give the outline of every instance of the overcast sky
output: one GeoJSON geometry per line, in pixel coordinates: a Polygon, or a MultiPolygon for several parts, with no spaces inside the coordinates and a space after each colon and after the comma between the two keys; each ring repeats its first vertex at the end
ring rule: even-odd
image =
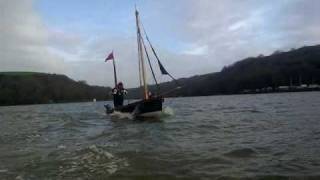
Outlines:
{"type": "MultiPolygon", "coordinates": [[[[316,0],[163,0],[159,1],[143,0],[67,0],[0,0],[0,71],[32,71],[65,74],[76,80],[85,80],[92,85],[113,86],[112,62],[104,62],[105,57],[113,50],[115,55],[119,79],[129,87],[134,87],[138,85],[138,69],[134,5],[138,7],[145,28],[164,65],[168,71],[178,78],[219,71],[225,66],[247,57],[263,54],[267,55],[276,50],[286,50],[307,45],[320,44],[320,1],[316,0]]],[[[159,79],[165,81],[169,79],[160,75],[159,70],[156,66],[159,79]]],[[[152,83],[150,76],[148,81],[152,83]]]]}

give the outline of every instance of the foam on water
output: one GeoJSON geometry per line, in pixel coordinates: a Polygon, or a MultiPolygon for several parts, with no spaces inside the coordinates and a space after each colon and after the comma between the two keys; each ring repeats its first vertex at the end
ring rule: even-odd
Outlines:
{"type": "Polygon", "coordinates": [[[66,149],[66,146],[64,145],[60,145],[56,148],[59,149],[66,149]]]}
{"type": "Polygon", "coordinates": [[[170,107],[165,107],[162,112],[163,114],[163,116],[174,116],[174,110],[170,107]]]}
{"type": "Polygon", "coordinates": [[[124,113],[116,111],[114,111],[114,112],[110,114],[110,117],[113,119],[126,119],[133,120],[134,118],[134,116],[130,113],[124,113]]]}
{"type": "MultiPolygon", "coordinates": [[[[130,120],[134,120],[135,118],[133,114],[129,113],[121,113],[123,112],[114,111],[114,112],[110,114],[111,119],[130,120]]],[[[173,116],[174,114],[174,113],[173,109],[169,107],[165,107],[164,109],[163,107],[162,114],[161,112],[160,118],[168,117],[169,116],[173,116]]]]}
{"type": "Polygon", "coordinates": [[[0,169],[0,173],[5,173],[9,171],[6,169],[0,169]]]}
{"type": "MultiPolygon", "coordinates": [[[[60,171],[59,177],[66,177],[74,175],[72,174],[77,174],[87,172],[86,176],[87,175],[94,175],[96,176],[101,175],[105,176],[107,175],[111,175],[116,172],[120,169],[124,167],[128,166],[128,162],[123,158],[116,157],[116,156],[105,150],[101,147],[94,145],[90,146],[76,152],[76,155],[66,159],[67,163],[59,167],[60,171]]],[[[90,178],[89,176],[85,178],[90,178]]]]}

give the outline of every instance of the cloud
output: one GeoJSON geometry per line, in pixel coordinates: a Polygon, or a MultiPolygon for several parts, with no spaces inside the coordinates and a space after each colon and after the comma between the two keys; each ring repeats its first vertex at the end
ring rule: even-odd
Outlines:
{"type": "MultiPolygon", "coordinates": [[[[285,50],[302,46],[320,43],[320,11],[316,8],[320,7],[320,1],[288,0],[277,1],[249,0],[238,1],[230,0],[184,0],[178,1],[164,0],[162,1],[141,1],[140,15],[146,29],[165,67],[176,77],[185,77],[218,71],[225,66],[247,57],[263,54],[267,55],[276,50],[285,50]]],[[[15,70],[63,73],[77,80],[86,80],[89,84],[106,85],[113,86],[113,68],[111,62],[104,62],[104,57],[114,49],[118,74],[118,79],[124,82],[126,86],[133,87],[139,85],[138,74],[138,68],[134,18],[132,14],[133,8],[99,12],[105,8],[99,6],[94,9],[95,0],[90,5],[92,12],[87,7],[85,13],[78,13],[83,11],[84,5],[73,4],[72,22],[68,22],[68,18],[51,26],[49,19],[54,19],[58,21],[69,13],[69,10],[53,13],[51,18],[45,19],[45,16],[34,9],[34,2],[30,0],[14,1],[5,0],[0,2],[1,23],[0,32],[1,71],[15,70]],[[93,14],[87,18],[82,14],[93,14]],[[100,15],[96,20],[94,14],[100,15]]],[[[164,81],[171,80],[167,77],[161,77],[155,60],[153,57],[152,62],[159,78],[164,81]]],[[[63,1],[53,1],[62,7],[63,1]]],[[[147,82],[152,83],[152,79],[149,74],[147,82]]],[[[129,6],[120,6],[116,8],[128,7],[129,6]]]]}
{"type": "Polygon", "coordinates": [[[189,47],[181,53],[188,55],[204,55],[208,53],[208,46],[206,45],[199,46],[194,44],[188,45],[191,47],[189,47]]]}
{"type": "Polygon", "coordinates": [[[320,42],[319,30],[320,24],[318,20],[320,13],[316,8],[320,6],[320,2],[316,1],[289,0],[279,1],[260,1],[253,0],[237,1],[227,0],[223,1],[201,0],[198,1],[190,0],[189,5],[186,10],[188,13],[188,21],[183,23],[187,25],[180,24],[186,35],[186,41],[196,42],[199,44],[204,44],[208,46],[209,52],[214,52],[209,55],[209,58],[216,59],[226,60],[226,63],[233,62],[247,56],[254,56],[260,53],[264,53],[268,54],[278,49],[287,49],[287,48],[313,44],[320,42]]]}
{"type": "Polygon", "coordinates": [[[48,33],[46,27],[42,24],[41,19],[34,11],[31,0],[24,0],[20,1],[16,0],[2,0],[0,3],[1,23],[0,36],[0,56],[1,54],[0,62],[1,64],[0,71],[30,71],[45,72],[64,73],[66,70],[63,59],[60,58],[48,51],[48,33]]]}
{"type": "Polygon", "coordinates": [[[77,77],[77,79],[84,79],[93,84],[106,85],[113,86],[113,67],[111,61],[105,62],[103,61],[111,51],[114,51],[114,55],[118,74],[118,78],[120,81],[124,81],[127,86],[134,87],[138,85],[138,67],[137,54],[136,39],[132,38],[118,37],[99,36],[95,38],[87,41],[86,43],[82,44],[82,50],[78,56],[78,60],[71,63],[70,64],[73,70],[70,74],[73,77],[77,77]]]}

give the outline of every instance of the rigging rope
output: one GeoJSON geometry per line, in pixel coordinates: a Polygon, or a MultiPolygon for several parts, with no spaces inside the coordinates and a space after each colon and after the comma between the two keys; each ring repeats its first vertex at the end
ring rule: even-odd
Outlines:
{"type": "MultiPolygon", "coordinates": [[[[157,55],[157,54],[150,41],[144,27],[142,23],[140,22],[141,25],[146,38],[152,51],[158,62],[161,70],[162,67],[164,70],[164,67],[163,67],[159,58],[157,55]]],[[[174,81],[179,87],[179,84],[177,80],[169,73],[165,70],[166,74],[171,78],[173,79],[171,80],[175,80],[174,81]]]]}

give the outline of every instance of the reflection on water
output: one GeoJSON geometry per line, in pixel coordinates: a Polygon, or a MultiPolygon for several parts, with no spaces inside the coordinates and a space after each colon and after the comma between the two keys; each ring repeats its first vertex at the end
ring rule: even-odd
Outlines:
{"type": "Polygon", "coordinates": [[[137,121],[127,118],[121,120],[107,116],[104,110],[104,102],[90,103],[79,103],[0,107],[0,179],[118,179],[164,179],[187,178],[193,179],[206,178],[266,178],[283,179],[293,178],[320,179],[320,92],[309,92],[307,93],[294,93],[222,96],[179,98],[166,100],[165,116],[159,121],[137,121]]]}

